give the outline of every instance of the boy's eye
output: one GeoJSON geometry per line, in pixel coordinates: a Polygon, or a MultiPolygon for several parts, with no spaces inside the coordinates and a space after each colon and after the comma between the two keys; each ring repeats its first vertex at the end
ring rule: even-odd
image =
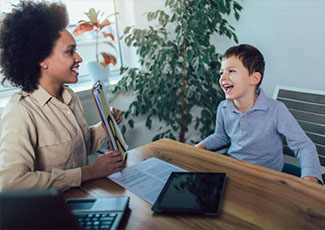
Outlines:
{"type": "Polygon", "coordinates": [[[235,72],[237,71],[230,69],[232,70],[229,70],[230,73],[235,72]]]}
{"type": "Polygon", "coordinates": [[[219,75],[223,75],[223,72],[219,72],[219,75]]]}

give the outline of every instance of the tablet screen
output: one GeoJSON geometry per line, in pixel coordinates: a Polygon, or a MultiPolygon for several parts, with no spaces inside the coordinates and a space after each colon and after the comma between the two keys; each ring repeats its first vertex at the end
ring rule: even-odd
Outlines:
{"type": "Polygon", "coordinates": [[[220,206],[224,188],[226,175],[225,173],[211,173],[189,172],[173,172],[170,176],[153,206],[152,210],[156,212],[170,212],[193,213],[212,215],[217,215],[220,206]]]}

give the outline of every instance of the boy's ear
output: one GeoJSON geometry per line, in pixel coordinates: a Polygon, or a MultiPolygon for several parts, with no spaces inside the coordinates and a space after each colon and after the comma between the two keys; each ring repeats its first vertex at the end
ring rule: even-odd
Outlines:
{"type": "Polygon", "coordinates": [[[254,72],[251,77],[251,85],[255,85],[254,86],[258,85],[261,80],[261,74],[258,72],[254,72]]]}

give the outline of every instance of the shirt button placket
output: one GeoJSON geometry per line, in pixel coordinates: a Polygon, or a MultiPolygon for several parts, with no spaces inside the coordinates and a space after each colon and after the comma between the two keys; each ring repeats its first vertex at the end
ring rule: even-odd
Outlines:
{"type": "Polygon", "coordinates": [[[246,132],[245,128],[246,128],[245,124],[245,120],[246,114],[243,114],[241,117],[241,128],[243,132],[246,132]]]}

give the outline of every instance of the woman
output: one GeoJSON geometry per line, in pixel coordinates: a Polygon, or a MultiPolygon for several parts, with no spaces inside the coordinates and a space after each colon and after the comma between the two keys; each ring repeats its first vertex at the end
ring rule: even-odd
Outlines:
{"type": "MultiPolygon", "coordinates": [[[[68,18],[65,6],[57,3],[47,3],[23,2],[11,13],[7,14],[2,23],[0,31],[0,60],[1,72],[4,76],[3,82],[7,80],[17,87],[21,87],[22,91],[13,95],[7,105],[3,113],[0,128],[0,190],[28,188],[48,188],[52,187],[62,190],[72,187],[77,186],[86,181],[107,176],[122,169],[123,162],[119,151],[111,151],[98,157],[92,165],[87,165],[87,155],[96,151],[104,142],[106,137],[103,126],[99,124],[93,127],[88,127],[84,117],[82,106],[76,94],[64,84],[78,82],[78,68],[82,60],[76,51],[76,43],[71,34],[65,29],[68,24],[68,18]]],[[[119,122],[122,118],[117,110],[113,110],[113,114],[119,122]]]]}

